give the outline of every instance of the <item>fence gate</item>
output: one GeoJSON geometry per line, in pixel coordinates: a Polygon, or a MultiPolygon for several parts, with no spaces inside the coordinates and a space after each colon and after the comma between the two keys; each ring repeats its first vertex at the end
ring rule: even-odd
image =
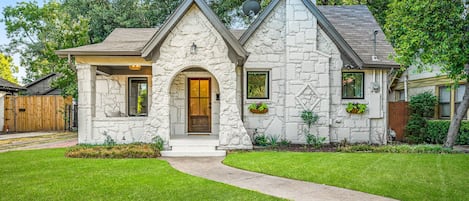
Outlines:
{"type": "Polygon", "coordinates": [[[4,131],[15,132],[44,131],[58,131],[70,129],[72,117],[71,113],[72,97],[52,96],[5,96],[4,105],[4,131]]]}
{"type": "Polygon", "coordinates": [[[408,103],[406,102],[389,102],[388,107],[389,105],[389,127],[395,131],[396,133],[396,140],[401,141],[405,140],[404,139],[405,127],[408,121],[408,116],[409,118],[408,111],[408,103]]]}

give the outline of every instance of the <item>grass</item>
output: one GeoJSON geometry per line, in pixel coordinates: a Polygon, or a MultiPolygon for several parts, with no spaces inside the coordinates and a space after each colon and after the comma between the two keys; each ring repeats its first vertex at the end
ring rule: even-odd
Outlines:
{"type": "Polygon", "coordinates": [[[51,149],[47,150],[21,151],[0,153],[0,200],[10,201],[21,200],[114,200],[238,200],[277,200],[277,198],[192,176],[177,171],[169,166],[167,162],[156,159],[80,159],[64,157],[65,149],[51,149]]]}
{"type": "Polygon", "coordinates": [[[465,154],[400,154],[378,153],[307,153],[285,152],[244,152],[229,154],[223,163],[234,167],[267,174],[324,184],[351,189],[401,200],[467,200],[469,196],[469,155],[465,154]]]}

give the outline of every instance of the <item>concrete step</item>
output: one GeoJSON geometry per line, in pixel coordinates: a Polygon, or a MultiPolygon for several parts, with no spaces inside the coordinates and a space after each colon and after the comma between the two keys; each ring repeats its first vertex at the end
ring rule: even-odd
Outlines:
{"type": "Polygon", "coordinates": [[[219,140],[217,139],[202,139],[194,138],[192,139],[172,139],[169,141],[169,145],[172,146],[193,146],[195,145],[200,146],[198,145],[205,146],[218,146],[219,144],[219,140]]]}
{"type": "Polygon", "coordinates": [[[189,151],[198,152],[210,151],[214,151],[216,150],[216,146],[212,145],[172,145],[171,148],[171,150],[176,151],[184,151],[191,152],[189,151]]]}
{"type": "Polygon", "coordinates": [[[226,151],[222,150],[204,151],[177,151],[172,150],[168,151],[161,151],[161,155],[164,157],[213,157],[226,156],[226,151]]]}

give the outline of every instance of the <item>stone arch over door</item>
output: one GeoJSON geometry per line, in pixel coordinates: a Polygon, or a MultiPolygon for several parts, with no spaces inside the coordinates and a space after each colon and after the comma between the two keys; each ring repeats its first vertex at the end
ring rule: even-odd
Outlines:
{"type": "Polygon", "coordinates": [[[176,137],[185,136],[189,134],[202,134],[217,135],[219,134],[220,120],[220,99],[219,101],[220,94],[219,83],[214,75],[204,68],[191,66],[186,68],[174,75],[173,79],[172,79],[169,91],[170,95],[170,137],[176,137]],[[190,102],[189,95],[190,97],[189,80],[198,80],[196,79],[208,80],[210,84],[209,93],[210,93],[209,100],[209,107],[210,115],[208,115],[210,132],[191,132],[189,121],[191,117],[189,113],[190,102]]]}

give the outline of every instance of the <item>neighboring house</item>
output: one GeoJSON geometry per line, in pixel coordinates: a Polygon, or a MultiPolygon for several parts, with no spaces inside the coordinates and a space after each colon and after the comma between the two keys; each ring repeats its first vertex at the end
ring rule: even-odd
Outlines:
{"type": "Polygon", "coordinates": [[[26,90],[25,94],[28,95],[61,95],[61,90],[51,86],[51,84],[59,75],[56,73],[51,73],[30,83],[25,86],[26,90]]]}
{"type": "Polygon", "coordinates": [[[5,96],[8,95],[18,95],[18,94],[21,90],[25,90],[25,88],[17,84],[11,82],[4,79],[0,78],[0,128],[2,128],[2,130],[5,130],[4,125],[4,114],[5,105],[4,107],[5,101],[5,96]]]}
{"type": "Polygon", "coordinates": [[[154,136],[161,136],[172,150],[163,154],[184,155],[188,152],[203,152],[208,150],[189,148],[204,143],[204,139],[211,139],[213,153],[225,153],[213,149],[251,149],[253,131],[284,138],[295,143],[305,143],[304,129],[306,128],[300,115],[303,110],[312,110],[319,115],[319,121],[313,125],[313,133],[327,138],[327,142],[339,142],[345,139],[350,142],[386,143],[388,71],[399,66],[387,57],[394,52],[372,15],[366,6],[317,6],[310,0],[273,0],[257,18],[247,30],[228,30],[203,0],[185,0],[180,5],[159,29],[116,29],[101,43],[57,51],[60,56],[75,56],[79,90],[79,143],[103,143],[108,136],[120,143],[126,143],[139,141],[150,142],[154,136]],[[368,110],[363,114],[349,114],[344,110],[348,102],[368,103],[368,110]],[[270,108],[267,114],[253,114],[247,109],[250,103],[265,102],[270,108]]]}
{"type": "MultiPolygon", "coordinates": [[[[410,66],[400,77],[393,88],[393,91],[390,98],[390,102],[406,101],[404,102],[410,101],[411,97],[424,92],[430,92],[438,97],[438,106],[436,109],[434,119],[451,119],[454,115],[456,110],[463,98],[465,90],[465,86],[461,85],[454,87],[451,85],[455,82],[450,79],[441,71],[441,67],[434,65],[428,67],[428,69],[424,71],[420,71],[414,66],[410,66]]],[[[462,84],[465,82],[459,82],[462,84]]],[[[467,114],[465,118],[467,120],[467,114]]]]}

